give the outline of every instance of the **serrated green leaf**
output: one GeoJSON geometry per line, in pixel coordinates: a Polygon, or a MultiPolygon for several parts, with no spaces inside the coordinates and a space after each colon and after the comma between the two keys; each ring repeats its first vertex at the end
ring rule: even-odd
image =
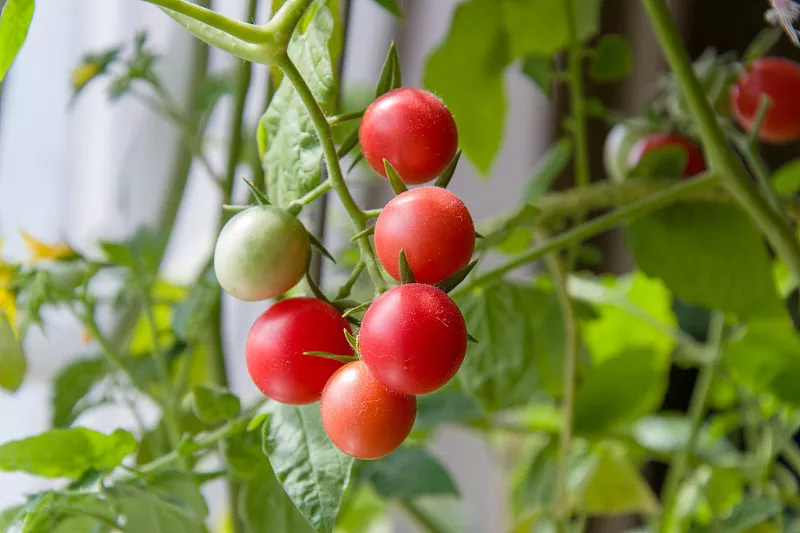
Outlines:
{"type": "Polygon", "coordinates": [[[424,75],[424,84],[440,96],[453,114],[458,127],[459,143],[465,153],[481,172],[487,173],[501,144],[506,104],[503,70],[510,60],[508,53],[502,17],[496,0],[471,0],[461,4],[456,8],[447,37],[428,58],[424,75]]]}
{"type": "Polygon", "coordinates": [[[277,477],[286,493],[300,512],[317,531],[329,533],[333,530],[344,492],[349,482],[353,459],[340,452],[329,440],[322,426],[318,405],[297,406],[272,404],[270,408],[271,416],[269,423],[264,425],[263,448],[277,477]]]}
{"type": "Polygon", "coordinates": [[[377,493],[385,498],[414,498],[427,495],[452,495],[457,496],[459,492],[449,473],[439,461],[422,448],[410,446],[402,446],[394,452],[383,458],[365,464],[360,475],[371,483],[377,493]]]}
{"type": "Polygon", "coordinates": [[[202,421],[209,424],[214,424],[234,418],[239,413],[241,405],[239,398],[227,389],[211,385],[199,384],[192,387],[192,409],[196,416],[202,421]]]}
{"type": "Polygon", "coordinates": [[[759,320],[749,323],[743,336],[725,347],[724,360],[735,381],[751,389],[756,393],[770,393],[781,401],[800,407],[800,388],[796,387],[800,379],[800,335],[794,330],[789,322],[759,320]]]}
{"type": "Polygon", "coordinates": [[[543,297],[533,289],[505,282],[499,282],[480,290],[474,291],[458,299],[468,330],[485,342],[477,344],[469,343],[467,354],[458,375],[462,386],[474,396],[485,409],[492,411],[527,403],[540,385],[535,350],[537,345],[536,322],[542,311],[543,297]]]}
{"type": "MultiPolygon", "coordinates": [[[[499,6],[512,57],[516,58],[534,54],[545,56],[551,56],[566,46],[569,41],[569,34],[564,0],[500,0],[499,6]]],[[[594,35],[598,29],[601,4],[601,0],[569,0],[574,2],[573,10],[577,17],[577,28],[578,38],[582,41],[594,35]]]]}
{"type": "Polygon", "coordinates": [[[76,478],[89,469],[107,470],[118,466],[123,458],[132,453],[138,444],[129,432],[118,429],[109,435],[85,428],[72,428],[51,430],[38,435],[0,445],[0,470],[9,471],[21,471],[47,477],[67,477],[76,478]]]}
{"type": "Polygon", "coordinates": [[[652,490],[648,484],[630,461],[607,450],[601,456],[587,480],[581,496],[581,509],[592,515],[612,515],[636,513],[650,515],[656,512],[658,508],[658,502],[652,490]]]}
{"type": "Polygon", "coordinates": [[[0,388],[13,392],[17,390],[21,384],[25,374],[27,366],[23,348],[12,327],[5,313],[0,312],[0,388]]]}
{"type": "Polygon", "coordinates": [[[70,426],[85,407],[80,404],[95,383],[107,375],[109,368],[104,358],[97,357],[77,360],[62,368],[54,381],[51,403],[52,409],[52,425],[57,428],[70,426]]]}
{"type": "Polygon", "coordinates": [[[781,195],[789,195],[796,194],[800,189],[800,159],[795,159],[778,168],[772,176],[772,183],[776,192],[781,195]]]}
{"type": "Polygon", "coordinates": [[[522,65],[522,71],[526,76],[532,80],[546,98],[550,99],[552,95],[554,81],[555,81],[556,70],[552,58],[535,54],[531,54],[524,58],[522,65]]]}
{"type": "Polygon", "coordinates": [[[7,0],[0,14],[0,82],[2,82],[7,72],[25,41],[34,11],[34,0],[7,0]]]}
{"type": "Polygon", "coordinates": [[[770,259],[760,234],[742,212],[734,206],[714,204],[685,204],[668,207],[630,223],[627,232],[629,245],[639,267],[648,275],[661,278],[674,294],[687,302],[744,316],[780,315],[783,311],[773,279],[770,259]]]}
{"type": "MultiPolygon", "coordinates": [[[[262,159],[267,182],[268,196],[275,205],[285,206],[312,190],[320,182],[322,151],[311,118],[299,96],[288,79],[283,78],[259,124],[265,147],[262,159]]],[[[304,31],[295,31],[290,42],[288,52],[316,98],[326,112],[331,111],[335,103],[336,89],[328,42],[334,30],[334,21],[328,8],[317,5],[317,12],[304,31]]]]}
{"type": "Polygon", "coordinates": [[[599,81],[611,81],[618,80],[630,74],[632,61],[630,48],[627,40],[624,36],[615,34],[607,34],[602,37],[595,49],[595,54],[592,60],[591,67],[592,76],[599,81]]]}

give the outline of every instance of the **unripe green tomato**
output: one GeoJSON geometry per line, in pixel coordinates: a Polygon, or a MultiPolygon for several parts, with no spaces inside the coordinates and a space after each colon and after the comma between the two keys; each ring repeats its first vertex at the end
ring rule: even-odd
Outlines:
{"type": "Polygon", "coordinates": [[[310,240],[307,232],[299,220],[284,210],[271,206],[255,206],[238,213],[225,224],[218,238],[214,255],[214,266],[217,278],[223,289],[236,298],[247,301],[263,300],[279,296],[294,286],[304,275],[310,256],[310,240]]]}
{"type": "Polygon", "coordinates": [[[653,125],[640,120],[635,120],[619,123],[612,128],[606,138],[603,156],[605,169],[609,178],[620,183],[625,180],[629,171],[629,163],[628,159],[630,151],[634,144],[644,136],[656,131],[653,125]]]}

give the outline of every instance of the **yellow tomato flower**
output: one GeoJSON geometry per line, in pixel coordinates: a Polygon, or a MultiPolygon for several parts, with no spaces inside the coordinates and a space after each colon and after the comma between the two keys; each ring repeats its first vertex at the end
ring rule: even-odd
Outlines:
{"type": "Polygon", "coordinates": [[[42,260],[56,260],[61,259],[75,255],[75,253],[68,245],[61,243],[51,244],[47,244],[34,238],[23,230],[21,233],[30,255],[29,262],[33,263],[42,260]]]}
{"type": "Polygon", "coordinates": [[[100,67],[95,63],[84,63],[73,69],[71,76],[72,88],[77,91],[81,89],[96,76],[101,73],[100,67]]]}

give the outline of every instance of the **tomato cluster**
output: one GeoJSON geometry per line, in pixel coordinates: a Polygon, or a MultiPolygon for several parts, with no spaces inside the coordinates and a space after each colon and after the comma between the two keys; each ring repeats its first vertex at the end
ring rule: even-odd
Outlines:
{"type": "MultiPolygon", "coordinates": [[[[264,395],[279,402],[298,405],[320,401],[321,421],[331,441],[343,452],[362,459],[380,458],[397,448],[410,433],[416,417],[416,395],[430,393],[445,385],[457,372],[465,356],[468,337],[465,321],[455,302],[437,285],[467,268],[475,247],[475,228],[469,211],[458,197],[440,186],[425,186],[400,193],[385,206],[374,225],[374,242],[380,264],[399,284],[375,298],[358,324],[357,353],[353,350],[350,323],[334,305],[322,299],[301,297],[283,298],[263,313],[252,326],[245,347],[246,364],[253,381],[264,395]]],[[[420,184],[431,180],[448,168],[457,150],[457,136],[454,119],[439,98],[423,90],[401,88],[379,97],[365,112],[358,132],[363,153],[372,167],[384,177],[384,161],[388,161],[406,184],[420,184]]],[[[270,206],[256,206],[235,215],[222,230],[215,251],[215,267],[220,284],[228,293],[243,300],[262,300],[279,296],[300,281],[308,264],[310,238],[301,223],[286,211],[270,206]]]]}

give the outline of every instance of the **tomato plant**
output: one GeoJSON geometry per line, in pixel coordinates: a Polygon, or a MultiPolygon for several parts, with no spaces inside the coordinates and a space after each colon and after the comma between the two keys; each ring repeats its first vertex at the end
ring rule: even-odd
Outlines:
{"type": "Polygon", "coordinates": [[[292,404],[305,404],[318,400],[326,381],[342,365],[338,361],[306,355],[307,352],[331,352],[339,354],[348,354],[352,352],[343,333],[344,329],[350,331],[349,325],[338,310],[326,302],[311,298],[289,298],[275,303],[257,319],[250,330],[245,347],[245,360],[251,377],[258,388],[267,396],[280,402],[292,404]]]}
{"type": "Polygon", "coordinates": [[[376,459],[387,455],[399,447],[410,433],[416,416],[416,400],[414,396],[397,393],[386,388],[374,378],[363,361],[357,361],[348,364],[337,371],[328,382],[323,392],[320,406],[322,423],[327,434],[338,448],[349,455],[362,459],[376,459]]]}
{"type": "Polygon", "coordinates": [[[456,154],[458,139],[455,121],[443,102],[430,92],[412,88],[398,88],[379,97],[366,109],[359,130],[359,141],[365,158],[375,172],[386,178],[384,159],[392,165],[406,184],[418,184],[430,181],[443,172],[456,154]]]}
{"type": "MultiPolygon", "coordinates": [[[[399,511],[422,533],[493,532],[785,533],[800,530],[800,311],[800,160],[788,149],[764,149],[764,143],[792,143],[800,138],[799,75],[786,46],[799,43],[797,0],[763,2],[771,28],[754,27],[743,55],[713,47],[692,60],[683,42],[699,43],[698,8],[682,14],[693,34],[681,35],[665,0],[641,0],[651,30],[607,34],[602,24],[635,8],[597,0],[463,0],[457,3],[376,1],[381,16],[404,16],[402,45],[390,44],[380,70],[364,59],[377,40],[361,30],[364,2],[320,0],[249,1],[241,20],[221,14],[209,0],[147,0],[197,37],[187,55],[169,49],[189,74],[184,95],[164,75],[162,40],[141,32],[128,42],[82,56],[70,77],[75,114],[91,104],[89,87],[104,84],[109,99],[147,108],[174,126],[176,141],[162,143],[171,165],[158,178],[152,221],[123,239],[46,244],[25,232],[0,254],[0,400],[7,434],[49,411],[50,430],[0,444],[0,471],[29,473],[31,485],[3,484],[0,530],[30,533],[206,533],[358,533],[391,530],[399,511]],[[439,26],[427,10],[452,8],[452,18],[415,73],[400,57],[426,26],[439,26]],[[662,55],[670,69],[650,80],[643,63],[660,65],[662,55]],[[74,360],[50,352],[61,346],[80,346],[74,360]],[[47,405],[18,408],[47,389],[47,405]],[[655,37],[661,52],[653,56],[641,36],[655,37]],[[46,347],[36,328],[59,334],[46,347]],[[46,387],[38,371],[58,365],[46,387]],[[205,211],[180,207],[206,198],[205,211]],[[602,146],[606,173],[592,159],[602,146]],[[359,76],[343,78],[357,58],[359,76]],[[186,187],[206,178],[210,187],[186,187]]],[[[0,19],[0,81],[47,5],[6,0],[0,19]]],[[[3,131],[2,174],[22,138],[39,148],[36,128],[6,129],[37,91],[25,87],[30,70],[3,81],[3,131]]],[[[0,176],[1,199],[40,199],[13,188],[28,181],[0,176]]],[[[1,213],[3,227],[14,226],[20,213],[40,214],[27,206],[1,213]]],[[[725,5],[743,22],[754,3],[732,0],[725,5]]],[[[40,29],[31,56],[49,54],[40,29]]],[[[144,199],[143,180],[132,179],[124,186],[144,199]]],[[[48,55],[49,72],[61,72],[60,54],[48,55]]],[[[729,42],[743,45],[744,23],[729,42]]]]}
{"type": "Polygon", "coordinates": [[[468,209],[458,197],[445,189],[438,187],[422,187],[402,193],[390,201],[382,210],[375,225],[375,250],[382,265],[394,279],[400,281],[399,254],[403,251],[417,282],[434,284],[442,281],[467,266],[472,256],[475,242],[475,228],[468,209]]]}

